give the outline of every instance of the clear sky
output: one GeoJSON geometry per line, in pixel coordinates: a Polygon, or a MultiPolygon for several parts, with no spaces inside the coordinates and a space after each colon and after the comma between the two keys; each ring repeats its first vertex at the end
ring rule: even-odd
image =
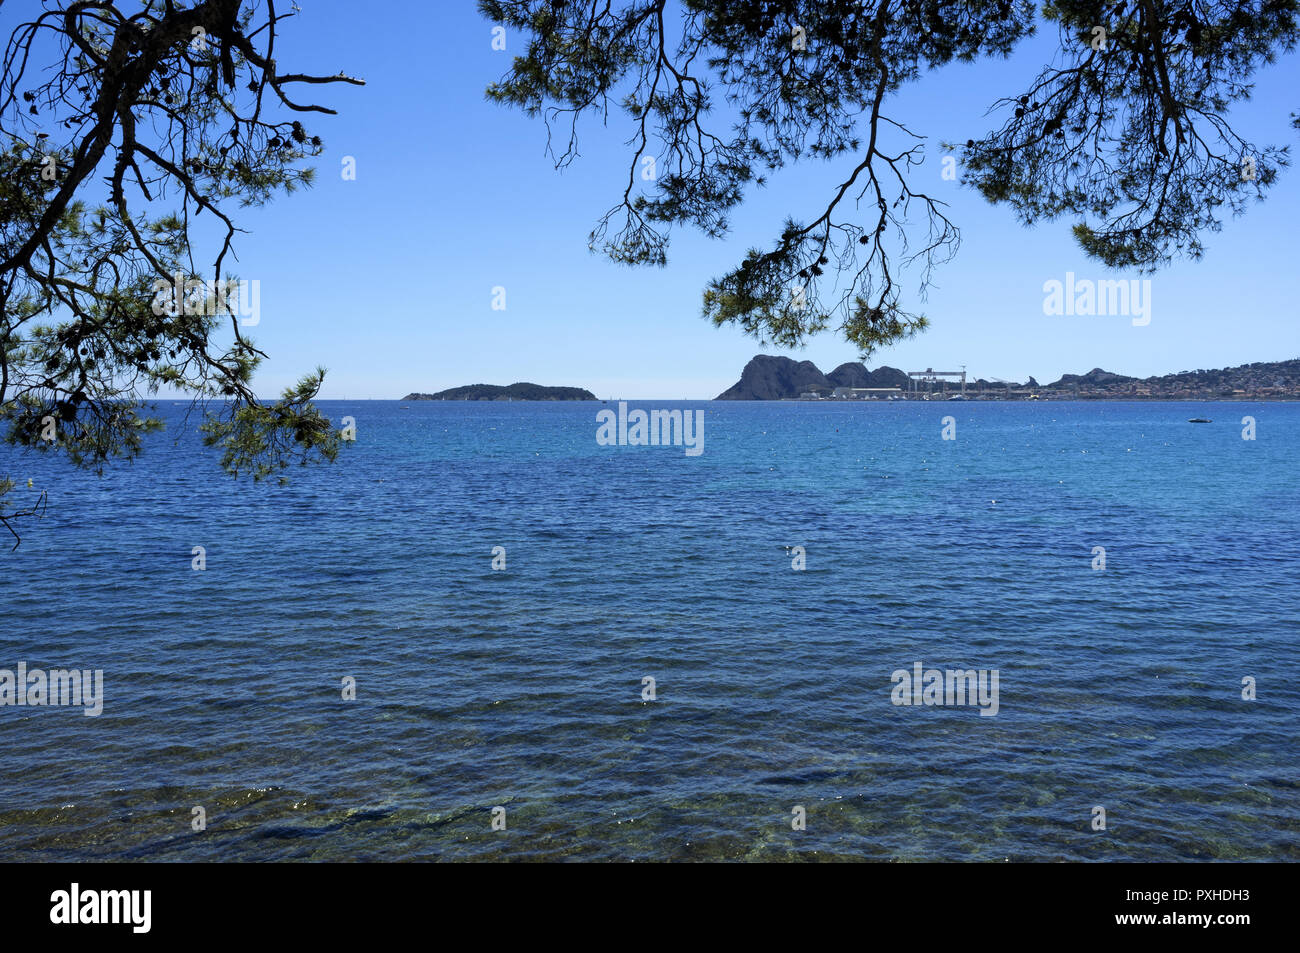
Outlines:
{"type": "MultiPolygon", "coordinates": [[[[783,171],[732,217],[732,235],[718,242],[684,230],[675,234],[667,269],[627,269],[588,252],[586,235],[599,216],[616,202],[631,158],[624,116],[581,126],[580,158],[561,174],[544,153],[543,123],[485,101],[483,88],[504,73],[524,38],[507,35],[508,52],[491,50],[491,28],[470,0],[391,0],[361,7],[343,0],[299,0],[303,14],[283,25],[275,53],[286,70],[361,75],[367,87],[307,87],[340,115],[308,119],[308,131],[326,142],[316,187],[242,214],[238,274],[261,282],[261,321],[252,338],[271,355],[256,381],[268,396],[318,363],[330,368],[322,398],[389,398],[473,383],[531,382],[586,387],[602,398],[710,399],[736,381],[747,359],[760,352],[812,360],[824,371],[858,356],[853,347],[829,329],[798,352],[761,347],[735,327],[715,328],[700,317],[701,293],[709,278],[726,272],[751,245],[769,246],[786,214],[802,219],[819,213],[851,160],[783,171]],[[492,287],[506,288],[506,311],[491,310],[492,287]],[[356,181],[341,179],[342,157],[356,159],[356,181]]],[[[867,365],[966,370],[974,376],[1048,380],[1098,367],[1136,376],[1300,357],[1300,263],[1293,224],[1300,218],[1300,169],[1286,170],[1267,201],[1209,238],[1202,262],[1182,262],[1152,277],[1151,324],[1135,328],[1127,317],[1044,316],[1043,283],[1073,270],[1080,278],[1140,277],[1110,272],[1077,251],[1066,220],[1025,231],[1010,213],[941,178],[939,140],[964,141],[993,127],[985,111],[999,95],[1019,94],[1056,42],[1054,35],[1027,44],[1012,60],[956,65],[907,90],[890,112],[930,139],[921,181],[951,204],[950,216],[963,231],[959,258],[942,268],[924,309],[933,326],[920,337],[876,353],[867,365]]],[[[1295,143],[1288,115],[1300,106],[1300,63],[1294,55],[1258,76],[1256,97],[1234,115],[1243,134],[1262,143],[1295,143]]]]}

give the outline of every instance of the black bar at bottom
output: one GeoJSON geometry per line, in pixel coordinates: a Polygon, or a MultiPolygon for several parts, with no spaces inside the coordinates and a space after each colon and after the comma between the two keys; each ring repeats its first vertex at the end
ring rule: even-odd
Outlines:
{"type": "Polygon", "coordinates": [[[968,865],[837,865],[757,870],[758,865],[606,865],[598,871],[577,863],[541,873],[536,866],[446,865],[401,864],[15,865],[5,865],[0,911],[9,941],[29,936],[79,940],[117,938],[128,943],[186,939],[325,940],[366,939],[462,923],[471,936],[484,927],[499,941],[502,930],[561,930],[568,936],[619,927],[657,943],[680,941],[687,917],[711,930],[804,932],[811,943],[837,924],[853,935],[944,943],[978,939],[1125,936],[1228,943],[1285,929],[1292,871],[1281,865],[968,865]]]}

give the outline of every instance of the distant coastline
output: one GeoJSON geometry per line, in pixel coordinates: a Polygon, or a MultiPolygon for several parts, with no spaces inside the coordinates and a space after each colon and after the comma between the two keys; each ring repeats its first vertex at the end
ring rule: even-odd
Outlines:
{"type": "MultiPolygon", "coordinates": [[[[1039,384],[1031,375],[1025,383],[968,376],[961,381],[960,372],[927,370],[909,372],[885,365],[870,371],[862,362],[847,362],[824,374],[811,361],[796,361],[785,356],[757,355],[744,366],[740,380],[713,400],[760,401],[881,400],[1101,400],[1128,401],[1300,401],[1300,358],[1274,362],[1261,362],[1220,369],[1201,369],[1139,379],[1097,368],[1083,374],[1066,374],[1053,383],[1039,384]]],[[[412,392],[400,399],[406,401],[574,401],[597,402],[601,399],[585,388],[517,382],[509,385],[471,384],[432,393],[412,392]]]]}
{"type": "Polygon", "coordinates": [[[526,382],[518,382],[507,386],[483,384],[467,385],[430,394],[422,393],[411,393],[401,399],[405,401],[440,400],[483,401],[594,401],[598,399],[591,392],[581,388],[564,386],[556,387],[538,385],[526,382]]]}
{"type": "Polygon", "coordinates": [[[810,361],[797,362],[785,356],[757,355],[747,363],[738,382],[714,399],[721,400],[929,400],[941,399],[996,400],[1251,401],[1300,399],[1300,359],[1256,363],[1221,369],[1188,371],[1141,379],[1095,368],[1083,375],[1066,374],[1053,383],[1040,384],[1031,376],[1026,383],[969,377],[962,381],[959,372],[928,369],[909,373],[886,365],[870,371],[860,362],[844,363],[825,375],[810,361]]]}

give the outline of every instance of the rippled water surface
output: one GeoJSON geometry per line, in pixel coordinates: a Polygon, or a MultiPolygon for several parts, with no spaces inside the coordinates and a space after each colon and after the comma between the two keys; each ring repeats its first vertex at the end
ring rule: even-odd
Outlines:
{"type": "Polygon", "coordinates": [[[74,708],[0,707],[0,859],[527,859],[1300,860],[1300,664],[1300,404],[723,403],[634,405],[704,409],[706,451],[596,445],[596,404],[326,402],[327,414],[356,417],[357,440],[333,467],[298,471],[287,488],[228,480],[168,404],[171,425],[138,462],[95,479],[47,459],[0,450],[0,472],[50,490],[49,513],[4,560],[0,667],[103,669],[104,714],[90,719],[74,708]],[[999,670],[1000,710],[891,705],[892,671],[923,666],[999,670]],[[191,570],[191,547],[206,547],[207,570],[191,570]],[[1258,439],[1241,439],[1243,415],[1257,418],[1258,439]],[[956,418],[957,440],[940,439],[945,414],[956,418]],[[506,831],[492,831],[492,807],[506,808],[506,831]],[[206,810],[207,831],[191,831],[193,807],[206,810]],[[1257,679],[1258,700],[1241,699],[1244,677],[1257,679]],[[1107,830],[1091,830],[1094,806],[1106,808],[1107,830]],[[506,547],[506,570],[492,570],[492,547],[506,547]],[[807,830],[791,829],[794,806],[807,809],[807,830]],[[657,700],[642,701],[643,676],[654,677],[657,700]],[[806,570],[792,570],[793,546],[806,548],[806,570]],[[356,678],[356,701],[342,699],[343,678],[356,678]],[[1093,547],[1106,547],[1106,569],[1093,570],[1093,547]]]}

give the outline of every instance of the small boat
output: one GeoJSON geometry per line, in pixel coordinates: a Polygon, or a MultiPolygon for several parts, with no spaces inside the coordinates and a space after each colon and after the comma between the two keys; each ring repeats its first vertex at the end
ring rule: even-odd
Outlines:
{"type": "Polygon", "coordinates": [[[1188,422],[1195,423],[1210,423],[1213,421],[1209,419],[1201,417],[1195,418],[1189,418],[1188,422]]]}

